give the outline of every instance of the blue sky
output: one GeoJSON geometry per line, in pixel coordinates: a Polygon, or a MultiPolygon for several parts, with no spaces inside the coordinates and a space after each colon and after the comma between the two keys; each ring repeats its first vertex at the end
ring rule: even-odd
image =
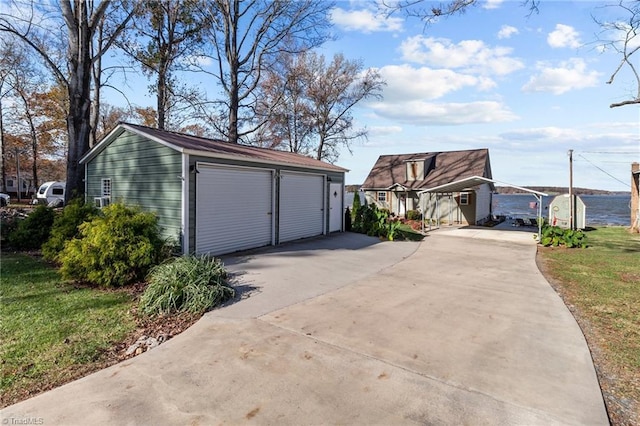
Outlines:
{"type": "Polygon", "coordinates": [[[569,148],[574,150],[574,186],[613,190],[629,190],[631,161],[640,161],[640,107],[636,105],[610,109],[609,104],[629,98],[636,88],[630,71],[620,74],[612,85],[606,84],[621,58],[612,51],[602,49],[598,39],[600,29],[591,16],[607,19],[620,15],[616,8],[603,8],[604,2],[541,0],[539,14],[533,14],[519,1],[490,1],[469,9],[465,14],[444,19],[426,27],[419,20],[378,14],[370,2],[338,2],[332,16],[337,41],[324,45],[323,52],[327,57],[339,52],[351,59],[361,59],[366,67],[376,67],[387,82],[383,100],[363,104],[356,110],[357,126],[369,128],[369,141],[352,145],[352,154],[344,149],[338,163],[351,170],[347,177],[349,184],[362,183],[378,156],[385,154],[484,148],[489,148],[494,179],[518,185],[569,186],[569,148]]]}
{"type": "MultiPolygon", "coordinates": [[[[321,51],[328,59],[340,52],[349,59],[361,60],[366,68],[377,68],[386,82],[382,100],[362,103],[354,112],[357,128],[366,127],[369,132],[368,140],[354,143],[349,150],[343,149],[337,164],[349,169],[347,184],[361,184],[379,155],[484,148],[489,148],[494,180],[520,185],[569,186],[569,148],[574,150],[574,186],[621,191],[629,191],[631,161],[640,161],[640,105],[609,108],[610,103],[629,99],[637,88],[632,74],[624,69],[612,85],[605,84],[618,65],[621,57],[610,49],[603,49],[597,35],[602,31],[592,16],[609,21],[622,15],[617,7],[605,7],[606,2],[541,0],[539,13],[530,14],[522,1],[487,0],[461,14],[426,26],[418,20],[380,14],[373,1],[338,1],[332,13],[333,31],[337,39],[324,45],[321,51]]],[[[140,106],[153,106],[154,102],[137,76],[129,82],[138,90],[128,100],[140,106]]],[[[207,87],[209,94],[216,92],[215,88],[207,87]]]]}

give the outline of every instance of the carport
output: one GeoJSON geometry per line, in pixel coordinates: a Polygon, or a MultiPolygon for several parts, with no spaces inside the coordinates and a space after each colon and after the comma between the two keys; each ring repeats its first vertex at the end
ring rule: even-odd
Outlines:
{"type": "MultiPolygon", "coordinates": [[[[454,193],[459,192],[473,191],[473,188],[485,183],[498,184],[518,189],[525,192],[529,193],[535,197],[537,201],[538,214],[538,218],[542,218],[542,201],[544,196],[548,196],[548,194],[507,183],[479,176],[473,176],[464,179],[430,188],[425,189],[419,192],[419,203],[422,212],[426,212],[426,202],[427,194],[430,198],[432,194],[442,194],[449,195],[450,199],[452,198],[454,193]]],[[[436,227],[440,228],[440,207],[436,196],[436,209],[437,213],[436,222],[436,227]]],[[[542,221],[538,219],[538,239],[540,239],[542,225],[542,221]]],[[[429,230],[432,230],[432,225],[433,217],[429,217],[429,230]]],[[[425,231],[424,219],[422,222],[422,231],[425,231]]],[[[451,207],[448,214],[451,215],[451,207]]]]}

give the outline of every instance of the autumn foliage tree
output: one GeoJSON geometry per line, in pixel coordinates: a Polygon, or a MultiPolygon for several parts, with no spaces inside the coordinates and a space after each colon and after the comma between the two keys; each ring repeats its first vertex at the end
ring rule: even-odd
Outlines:
{"type": "Polygon", "coordinates": [[[6,4],[0,15],[0,34],[19,40],[40,58],[60,85],[66,89],[68,102],[66,117],[66,126],[68,137],[66,191],[67,198],[84,193],[84,171],[78,161],[89,150],[91,129],[92,87],[92,71],[94,64],[102,58],[112,45],[119,33],[125,29],[134,11],[122,1],[98,1],[62,0],[54,4],[34,0],[23,2],[14,1],[6,4]],[[118,22],[104,39],[98,51],[93,42],[105,16],[118,22]]]}

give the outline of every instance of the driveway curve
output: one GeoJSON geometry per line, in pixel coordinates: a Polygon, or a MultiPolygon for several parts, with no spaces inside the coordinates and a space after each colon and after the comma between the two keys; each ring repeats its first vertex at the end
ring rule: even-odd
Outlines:
{"type": "Polygon", "coordinates": [[[390,243],[354,234],[342,234],[224,259],[241,291],[241,301],[209,313],[189,329],[152,351],[0,411],[4,424],[16,424],[24,419],[40,419],[43,424],[285,424],[588,425],[609,424],[588,347],[573,317],[537,269],[533,240],[521,241],[434,232],[421,243],[390,243]]]}

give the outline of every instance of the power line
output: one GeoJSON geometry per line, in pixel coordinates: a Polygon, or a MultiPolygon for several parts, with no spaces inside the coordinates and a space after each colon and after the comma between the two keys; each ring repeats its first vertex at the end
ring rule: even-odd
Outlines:
{"type": "Polygon", "coordinates": [[[595,167],[599,170],[615,180],[625,185],[626,186],[630,187],[630,184],[627,183],[619,179],[603,169],[596,165],[588,159],[581,154],[577,154],[589,163],[595,167]]]}
{"type": "Polygon", "coordinates": [[[618,155],[633,155],[635,154],[640,155],[640,151],[625,152],[615,151],[583,151],[584,153],[591,154],[597,154],[618,155]]]}

